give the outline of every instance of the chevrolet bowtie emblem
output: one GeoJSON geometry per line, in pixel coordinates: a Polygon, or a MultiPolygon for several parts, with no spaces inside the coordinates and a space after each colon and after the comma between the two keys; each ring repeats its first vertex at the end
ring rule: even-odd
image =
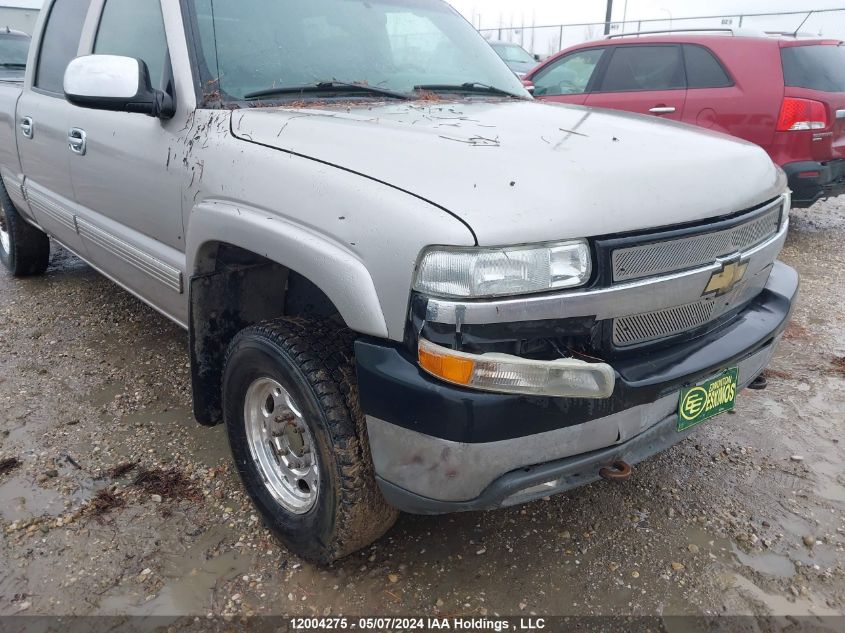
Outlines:
{"type": "Polygon", "coordinates": [[[731,292],[744,278],[749,266],[749,262],[743,262],[738,255],[736,258],[722,262],[722,270],[713,274],[702,296],[714,294],[717,296],[722,296],[731,292]]]}

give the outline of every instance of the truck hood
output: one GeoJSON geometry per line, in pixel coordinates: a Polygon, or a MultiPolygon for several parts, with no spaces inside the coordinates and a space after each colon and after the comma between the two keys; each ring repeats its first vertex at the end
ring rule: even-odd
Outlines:
{"type": "Polygon", "coordinates": [[[627,113],[530,101],[475,99],[466,101],[410,102],[301,108],[261,108],[232,112],[232,133],[237,138],[324,162],[400,189],[443,208],[464,221],[476,235],[479,245],[500,245],[599,236],[691,222],[735,213],[772,199],[786,189],[786,179],[762,149],[746,142],[688,126],[627,113]]]}

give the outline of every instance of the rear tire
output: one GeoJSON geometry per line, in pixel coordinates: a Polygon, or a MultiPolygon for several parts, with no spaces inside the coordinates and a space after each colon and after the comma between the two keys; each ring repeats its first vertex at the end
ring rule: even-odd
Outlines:
{"type": "Polygon", "coordinates": [[[50,241],[46,234],[24,221],[14,206],[4,186],[0,182],[0,260],[15,277],[22,277],[42,275],[48,267],[50,255],[50,241]]]}
{"type": "Polygon", "coordinates": [[[328,564],[371,544],[391,528],[399,513],[385,502],[375,480],[365,422],[358,403],[351,333],[330,322],[282,319],[248,328],[236,336],[228,349],[223,376],[223,406],[230,444],[236,466],[249,495],[279,540],[294,554],[320,564],[328,564]]]}

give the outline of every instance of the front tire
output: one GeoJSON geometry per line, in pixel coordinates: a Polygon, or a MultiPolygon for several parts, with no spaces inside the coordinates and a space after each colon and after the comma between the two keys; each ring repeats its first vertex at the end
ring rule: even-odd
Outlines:
{"type": "Polygon", "coordinates": [[[50,242],[46,234],[24,221],[14,206],[4,186],[0,182],[0,260],[14,276],[21,277],[42,275],[48,267],[50,255],[50,242]]]}
{"type": "Polygon", "coordinates": [[[249,495],[280,541],[294,554],[324,565],[364,548],[382,536],[394,523],[399,513],[385,502],[375,481],[365,423],[358,402],[351,333],[329,322],[283,319],[248,328],[233,339],[226,358],[223,381],[224,416],[235,463],[249,495]]]}

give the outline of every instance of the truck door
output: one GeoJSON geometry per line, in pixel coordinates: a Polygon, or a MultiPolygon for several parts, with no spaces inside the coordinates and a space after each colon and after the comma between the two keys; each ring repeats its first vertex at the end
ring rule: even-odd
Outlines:
{"type": "Polygon", "coordinates": [[[31,43],[37,52],[33,63],[33,73],[29,71],[22,95],[18,102],[16,118],[16,133],[22,168],[26,178],[24,186],[33,215],[44,230],[70,248],[79,252],[84,249],[76,232],[70,171],[70,154],[68,142],[68,119],[71,106],[64,98],[63,85],[64,72],[69,62],[77,55],[84,24],[91,0],[56,0],[51,4],[46,2],[44,11],[49,11],[45,26],[31,43]]]}
{"type": "MultiPolygon", "coordinates": [[[[177,136],[188,134],[185,115],[166,121],[135,113],[112,112],[72,107],[68,124],[85,142],[84,150],[71,155],[71,172],[76,202],[79,208],[79,229],[90,260],[123,284],[176,320],[185,322],[187,303],[184,292],[184,237],[182,215],[182,192],[184,169],[180,159],[173,158],[181,144],[177,136]]],[[[95,33],[90,34],[87,46],[89,53],[127,56],[143,60],[149,69],[153,86],[164,88],[172,79],[167,35],[160,0],[105,0],[95,33]]]]}

